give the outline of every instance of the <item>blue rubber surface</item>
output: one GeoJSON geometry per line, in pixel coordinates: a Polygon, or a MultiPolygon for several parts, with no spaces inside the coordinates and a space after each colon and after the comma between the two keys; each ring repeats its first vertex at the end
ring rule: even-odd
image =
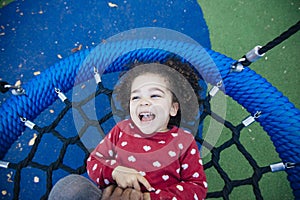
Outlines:
{"type": "MultiPolygon", "coordinates": [[[[39,76],[35,77],[34,73],[43,72],[49,67],[74,54],[71,50],[82,45],[82,49],[89,49],[93,48],[103,41],[111,36],[129,29],[144,27],[158,27],[167,28],[181,32],[191,37],[205,47],[210,48],[209,32],[201,10],[196,0],[173,1],[169,0],[160,1],[152,0],[146,2],[141,0],[119,0],[111,1],[97,0],[87,1],[82,0],[60,1],[36,1],[32,0],[22,1],[17,0],[6,6],[0,10],[0,78],[12,84],[20,80],[25,85],[29,83],[31,79],[39,78],[39,76]]],[[[46,172],[36,169],[26,168],[22,170],[21,181],[20,199],[39,199],[45,193],[46,172]],[[34,181],[34,177],[38,177],[39,181],[34,181]]],[[[16,163],[25,158],[31,147],[27,144],[36,132],[26,128],[24,133],[19,139],[15,136],[8,140],[16,140],[3,159],[16,163]]],[[[38,149],[37,154],[33,161],[46,165],[54,161],[58,155],[57,149],[61,149],[62,143],[50,135],[41,141],[44,145],[38,149]]],[[[14,170],[0,168],[1,191],[7,191],[7,195],[1,196],[1,199],[11,199],[13,195],[13,182],[14,170]]],[[[62,108],[62,104],[56,103],[50,107],[55,110],[54,114],[44,113],[42,118],[37,118],[34,122],[40,125],[47,125],[62,108]]],[[[63,160],[75,169],[81,164],[84,156],[80,150],[71,147],[68,155],[77,154],[76,159],[69,159],[63,160]]],[[[58,127],[63,133],[67,128],[69,136],[76,132],[74,125],[68,123],[68,119],[72,121],[72,115],[66,117],[64,124],[69,124],[68,127],[58,127]]],[[[53,173],[53,183],[67,174],[62,169],[53,173]]],[[[0,95],[0,106],[11,96],[10,92],[0,95]]],[[[1,146],[7,144],[5,139],[1,139],[1,146]]],[[[38,111],[30,110],[31,115],[36,115],[38,111]]],[[[19,125],[10,127],[13,131],[21,131],[14,129],[19,125]]],[[[44,95],[41,90],[36,95],[44,95]]],[[[20,123],[14,120],[7,123],[20,123]]],[[[21,97],[23,102],[27,101],[25,97],[21,97]]],[[[18,107],[19,112],[24,108],[18,107]]],[[[114,77],[106,77],[110,79],[114,77]]]]}

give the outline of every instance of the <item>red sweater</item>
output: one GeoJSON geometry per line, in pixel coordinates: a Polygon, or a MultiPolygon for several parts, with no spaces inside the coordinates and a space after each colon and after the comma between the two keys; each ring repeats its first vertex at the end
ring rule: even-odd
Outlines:
{"type": "MultiPolygon", "coordinates": [[[[181,200],[204,199],[207,191],[207,184],[198,148],[192,134],[189,133],[179,128],[174,127],[167,132],[163,132],[147,135],[140,132],[138,128],[134,127],[130,120],[124,120],[116,125],[100,143],[91,154],[87,162],[87,170],[90,177],[93,180],[102,188],[115,183],[112,177],[112,172],[115,167],[122,166],[132,168],[140,172],[148,181],[155,191],[150,193],[152,200],[160,199],[181,200]]],[[[146,192],[146,190],[143,186],[141,191],[146,192]]]]}

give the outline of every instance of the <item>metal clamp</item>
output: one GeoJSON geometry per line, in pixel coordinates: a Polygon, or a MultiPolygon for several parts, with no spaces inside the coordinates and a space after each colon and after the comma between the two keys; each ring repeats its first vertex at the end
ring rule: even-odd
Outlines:
{"type": "Polygon", "coordinates": [[[285,171],[283,170],[290,169],[296,167],[296,163],[286,162],[287,163],[279,162],[281,163],[277,163],[270,165],[270,167],[272,172],[285,171]]]}
{"type": "Polygon", "coordinates": [[[28,120],[24,117],[20,117],[20,119],[24,124],[25,122],[25,126],[31,129],[33,129],[36,124],[28,120]]]}
{"type": "Polygon", "coordinates": [[[287,162],[286,164],[285,162],[285,168],[288,169],[296,167],[296,163],[287,162]]]}
{"type": "Polygon", "coordinates": [[[261,46],[257,46],[255,47],[246,54],[245,56],[248,61],[252,63],[256,61],[265,55],[265,53],[261,54],[259,54],[259,50],[263,47],[261,46]]]}
{"type": "Polygon", "coordinates": [[[16,96],[25,94],[25,90],[20,86],[10,85],[11,84],[7,84],[3,86],[4,90],[6,90],[6,91],[10,89],[12,89],[12,91],[11,91],[13,95],[17,95],[16,96]]]}
{"type": "Polygon", "coordinates": [[[242,121],[242,124],[246,127],[253,123],[255,120],[256,119],[260,117],[261,115],[261,111],[257,111],[253,116],[250,116],[246,118],[246,119],[242,121]]]}
{"type": "Polygon", "coordinates": [[[4,161],[0,161],[0,167],[3,168],[8,168],[9,164],[9,162],[4,161]]]}
{"type": "Polygon", "coordinates": [[[19,86],[18,88],[12,90],[12,94],[18,96],[18,95],[22,95],[25,94],[25,90],[19,86]]]}
{"type": "Polygon", "coordinates": [[[60,98],[63,103],[67,98],[60,90],[61,89],[55,88],[55,92],[57,93],[59,98],[60,98]]]}
{"type": "Polygon", "coordinates": [[[216,94],[219,90],[219,89],[222,85],[223,84],[222,80],[218,82],[216,86],[215,86],[209,91],[209,95],[212,97],[216,95],[216,94]]]}
{"type": "Polygon", "coordinates": [[[233,64],[232,64],[231,69],[232,70],[230,71],[239,72],[243,71],[244,67],[241,63],[242,62],[246,59],[244,58],[239,59],[238,61],[233,64]]]}
{"type": "Polygon", "coordinates": [[[99,73],[98,72],[97,68],[95,66],[94,69],[94,77],[97,84],[101,83],[101,77],[99,73]]]}
{"type": "Polygon", "coordinates": [[[243,70],[245,66],[249,66],[252,63],[256,61],[265,55],[265,53],[261,54],[260,55],[259,50],[263,47],[259,46],[256,46],[245,55],[236,62],[232,64],[231,69],[231,71],[238,72],[244,71],[243,70]]]}

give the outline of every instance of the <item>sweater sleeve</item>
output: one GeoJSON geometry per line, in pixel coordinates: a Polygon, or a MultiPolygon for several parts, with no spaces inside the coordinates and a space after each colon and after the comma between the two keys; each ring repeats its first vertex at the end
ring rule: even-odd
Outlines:
{"type": "Polygon", "coordinates": [[[174,184],[162,189],[158,189],[154,192],[150,192],[151,200],[168,199],[172,200],[174,199],[178,200],[191,199],[205,199],[207,191],[207,187],[206,176],[205,177],[202,161],[197,145],[195,141],[194,140],[185,153],[180,157],[180,162],[181,166],[180,170],[181,182],[174,184]]]}
{"type": "Polygon", "coordinates": [[[112,178],[112,172],[118,165],[116,161],[116,157],[115,149],[116,139],[118,138],[119,130],[117,126],[115,126],[110,132],[98,145],[92,152],[87,160],[87,172],[90,178],[102,188],[103,188],[110,184],[115,183],[113,179],[112,178]]]}

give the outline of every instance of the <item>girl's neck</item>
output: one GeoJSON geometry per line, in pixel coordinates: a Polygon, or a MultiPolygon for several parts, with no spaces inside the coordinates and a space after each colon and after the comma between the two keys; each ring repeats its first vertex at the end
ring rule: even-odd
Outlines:
{"type": "Polygon", "coordinates": [[[167,128],[157,131],[161,133],[167,132],[170,130],[167,128]]]}

